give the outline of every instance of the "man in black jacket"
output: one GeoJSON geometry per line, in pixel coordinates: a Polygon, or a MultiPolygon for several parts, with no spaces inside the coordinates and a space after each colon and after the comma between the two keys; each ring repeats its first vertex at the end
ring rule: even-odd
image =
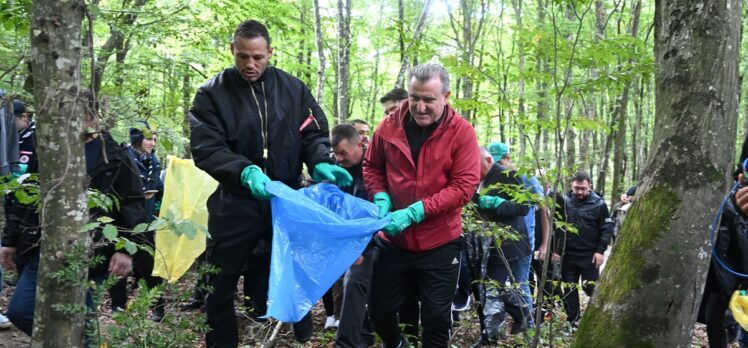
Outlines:
{"type": "MultiPolygon", "coordinates": [[[[370,244],[345,274],[343,284],[343,296],[341,314],[336,336],[336,347],[349,348],[357,348],[363,345],[368,346],[372,345],[375,340],[373,333],[373,328],[367,313],[367,297],[372,266],[373,248],[370,244]]],[[[353,178],[353,184],[342,191],[368,201],[368,194],[363,183],[362,162],[366,150],[362,137],[354,125],[342,124],[333,128],[331,134],[334,154],[337,163],[348,171],[353,178]]]]}
{"type": "Polygon", "coordinates": [[[529,205],[517,202],[507,193],[522,187],[522,183],[516,171],[502,166],[494,160],[492,154],[485,148],[481,148],[481,181],[479,192],[488,189],[486,193],[474,198],[479,205],[480,216],[485,220],[495,222],[503,231],[496,236],[489,236],[491,240],[486,267],[486,279],[491,281],[485,285],[478,311],[481,327],[481,340],[476,346],[494,343],[503,335],[504,307],[514,320],[514,325],[510,333],[515,334],[526,330],[531,320],[530,303],[524,303],[523,297],[517,290],[504,288],[505,283],[517,284],[527,276],[520,276],[520,262],[525,262],[532,250],[529,244],[529,238],[524,219],[529,210],[529,205]],[[494,239],[502,239],[498,243],[494,239]]]}
{"type": "MultiPolygon", "coordinates": [[[[145,222],[145,196],[137,167],[127,153],[127,149],[116,143],[108,132],[88,132],[85,147],[86,168],[89,180],[89,188],[94,189],[117,200],[118,204],[109,210],[94,208],[90,210],[91,222],[103,216],[113,219],[111,224],[123,230],[131,230],[140,223],[145,222]]],[[[0,262],[5,266],[16,266],[19,270],[19,280],[8,306],[8,316],[16,327],[28,335],[32,334],[39,255],[39,241],[41,229],[35,209],[12,200],[6,203],[6,218],[8,222],[3,232],[3,246],[0,250],[0,262]]],[[[99,280],[108,275],[126,277],[132,269],[132,256],[124,250],[115,248],[113,244],[104,238],[100,230],[93,232],[93,245],[95,255],[102,256],[104,261],[99,264],[89,268],[89,279],[99,280]]],[[[91,112],[87,117],[87,129],[96,129],[96,116],[91,112]]],[[[93,105],[91,93],[84,92],[81,97],[88,103],[93,105]]],[[[131,237],[127,232],[120,232],[120,236],[131,237]]],[[[28,168],[36,168],[34,163],[28,168]]]]}
{"type": "Polygon", "coordinates": [[[577,233],[568,233],[564,230],[557,229],[555,233],[556,245],[561,249],[551,257],[555,261],[562,260],[562,281],[565,289],[563,299],[569,322],[576,325],[580,317],[579,298],[577,287],[581,277],[583,290],[590,296],[594,290],[594,282],[598,280],[600,267],[604,261],[604,254],[612,236],[613,224],[606,204],[603,199],[591,190],[591,181],[589,175],[579,170],[572,177],[572,191],[563,197],[564,211],[566,222],[571,224],[577,229],[577,233]]]}
{"type": "MultiPolygon", "coordinates": [[[[298,79],[268,64],[273,52],[267,27],[257,21],[251,20],[238,25],[230,47],[236,66],[224,70],[208,81],[198,90],[189,113],[191,128],[191,149],[196,166],[205,171],[219,182],[219,186],[208,201],[208,228],[211,235],[207,248],[208,262],[221,270],[209,278],[214,291],[206,299],[207,322],[211,329],[206,336],[207,347],[237,347],[238,341],[233,296],[244,261],[260,239],[270,237],[272,229],[269,197],[264,185],[271,180],[280,181],[293,188],[299,188],[302,164],[306,164],[316,182],[325,180],[346,186],[353,180],[345,170],[335,165],[330,157],[330,144],[326,117],[306,86],[298,79]]],[[[306,341],[311,337],[311,318],[308,314],[303,321],[303,330],[295,330],[297,340],[306,341]]]]}

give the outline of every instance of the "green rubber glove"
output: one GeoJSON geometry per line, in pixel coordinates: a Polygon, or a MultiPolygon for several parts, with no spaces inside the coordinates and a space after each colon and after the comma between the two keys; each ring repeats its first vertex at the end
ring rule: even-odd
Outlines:
{"type": "Polygon", "coordinates": [[[240,179],[243,186],[249,189],[254,197],[258,199],[269,199],[274,196],[265,190],[265,184],[271,181],[267,175],[265,175],[259,167],[255,165],[248,166],[242,171],[240,179]]]}
{"type": "Polygon", "coordinates": [[[502,203],[506,201],[507,200],[503,198],[498,196],[481,196],[479,202],[479,207],[483,209],[495,209],[499,207],[502,203]]]}
{"type": "Polygon", "coordinates": [[[378,215],[379,218],[383,218],[392,208],[392,204],[390,196],[387,192],[380,192],[375,194],[373,198],[373,203],[379,208],[378,215]]]}
{"type": "Polygon", "coordinates": [[[26,174],[28,170],[28,164],[24,164],[23,163],[19,164],[19,169],[20,175],[26,174]]]}
{"type": "Polygon", "coordinates": [[[341,187],[346,187],[351,185],[353,181],[352,177],[346,170],[339,166],[327,163],[319,163],[314,167],[313,174],[313,179],[318,183],[326,180],[335,184],[341,187]]]}
{"type": "Polygon", "coordinates": [[[409,226],[414,223],[419,223],[423,221],[425,213],[422,201],[415,202],[417,203],[412,204],[406,208],[395,211],[390,214],[391,222],[382,229],[384,233],[389,236],[395,236],[399,234],[409,226]]]}

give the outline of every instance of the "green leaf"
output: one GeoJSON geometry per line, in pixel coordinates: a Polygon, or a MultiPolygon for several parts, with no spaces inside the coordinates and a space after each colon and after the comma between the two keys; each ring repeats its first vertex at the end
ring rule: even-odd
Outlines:
{"type": "Polygon", "coordinates": [[[80,233],[88,232],[95,229],[100,226],[101,223],[99,222],[92,222],[84,225],[79,231],[80,233]]]}
{"type": "Polygon", "coordinates": [[[100,222],[106,224],[110,223],[114,221],[111,217],[106,216],[102,216],[96,219],[100,222]]]}
{"type": "Polygon", "coordinates": [[[114,225],[109,224],[105,226],[103,230],[103,234],[106,239],[110,241],[112,241],[116,240],[117,234],[118,234],[117,229],[114,225]]]}
{"type": "Polygon", "coordinates": [[[167,226],[167,222],[163,219],[159,218],[155,220],[149,225],[148,230],[155,231],[163,229],[167,226]]]}
{"type": "Polygon", "coordinates": [[[124,247],[127,252],[132,255],[136,253],[138,248],[136,244],[131,241],[127,240],[126,239],[124,247]]]}
{"type": "Polygon", "coordinates": [[[118,143],[123,143],[129,140],[129,134],[124,131],[126,130],[118,128],[117,128],[110,130],[110,134],[114,140],[118,143]]]}
{"type": "Polygon", "coordinates": [[[140,233],[145,232],[148,228],[149,225],[146,223],[142,223],[140,224],[139,224],[133,229],[133,233],[140,233]]]}

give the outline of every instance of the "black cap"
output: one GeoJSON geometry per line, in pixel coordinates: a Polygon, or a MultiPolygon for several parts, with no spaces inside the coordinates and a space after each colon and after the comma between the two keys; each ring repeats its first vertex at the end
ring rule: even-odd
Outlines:
{"type": "Polygon", "coordinates": [[[629,196],[634,196],[636,192],[637,188],[637,186],[633,186],[627,191],[626,195],[629,196]]]}
{"type": "Polygon", "coordinates": [[[13,103],[14,114],[15,116],[19,116],[24,113],[26,112],[26,108],[24,104],[24,103],[19,100],[14,100],[13,103]]]}

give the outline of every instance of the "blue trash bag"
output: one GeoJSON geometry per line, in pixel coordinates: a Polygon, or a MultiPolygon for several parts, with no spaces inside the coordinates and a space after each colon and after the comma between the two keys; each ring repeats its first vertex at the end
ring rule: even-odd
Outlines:
{"type": "Polygon", "coordinates": [[[389,223],[389,217],[378,219],[378,206],[367,201],[342,192],[336,185],[322,183],[296,191],[281,183],[276,181],[266,184],[266,190],[275,196],[271,200],[273,231],[271,266],[269,284],[267,317],[272,317],[284,322],[294,323],[300,321],[323,295],[363,252],[375,232],[381,229],[389,223]]]}

